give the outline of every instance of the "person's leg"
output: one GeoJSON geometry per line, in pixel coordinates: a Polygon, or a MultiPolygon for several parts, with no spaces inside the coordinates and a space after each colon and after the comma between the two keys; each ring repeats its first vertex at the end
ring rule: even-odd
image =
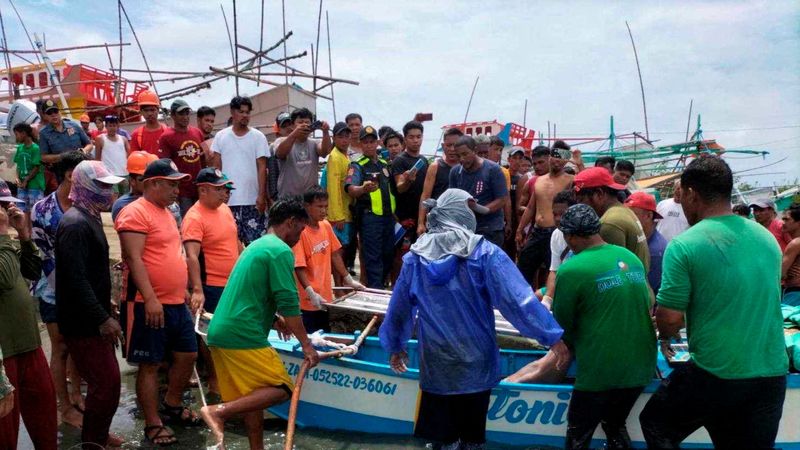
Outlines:
{"type": "Polygon", "coordinates": [[[674,370],[662,383],[646,404],[639,417],[643,434],[649,448],[679,448],[681,442],[692,433],[706,424],[711,411],[716,406],[709,403],[708,397],[710,386],[705,377],[694,365],[688,364],[674,370]]]}
{"type": "Polygon", "coordinates": [[[20,379],[18,371],[18,357],[16,355],[4,357],[3,362],[4,369],[11,385],[14,387],[14,405],[11,411],[6,415],[0,419],[0,449],[16,449],[18,438],[20,419],[20,393],[18,392],[20,379]]]}
{"type": "Polygon", "coordinates": [[[66,337],[66,343],[79,371],[87,381],[88,387],[82,433],[82,442],[87,443],[93,443],[103,446],[108,445],[110,424],[119,404],[120,392],[120,376],[119,367],[116,359],[114,346],[104,338],[98,336],[94,337],[66,337]]]}
{"type": "Polygon", "coordinates": [[[150,426],[161,425],[161,420],[158,411],[158,391],[159,387],[158,380],[158,372],[160,363],[140,363],[137,373],[136,382],[136,391],[138,403],[140,404],[142,412],[144,416],[146,426],[150,426]]]}
{"type": "Polygon", "coordinates": [[[163,425],[158,413],[159,393],[158,370],[165,358],[166,333],[164,328],[159,329],[148,327],[145,322],[145,315],[143,302],[135,302],[132,309],[132,322],[128,345],[128,362],[132,364],[138,364],[138,370],[136,378],[136,393],[138,402],[145,420],[145,427],[155,427],[163,425]]]}
{"type": "Polygon", "coordinates": [[[631,440],[626,427],[626,422],[631,410],[645,387],[634,387],[636,388],[618,389],[611,391],[608,405],[601,421],[601,425],[607,437],[607,448],[612,449],[623,449],[632,448],[631,440]]]}
{"type": "Polygon", "coordinates": [[[169,407],[175,407],[182,406],[182,395],[192,375],[197,355],[197,343],[190,311],[185,305],[165,305],[164,311],[165,315],[165,328],[167,332],[168,340],[167,346],[171,350],[172,360],[168,376],[169,383],[167,392],[165,396],[165,404],[169,407]]]}
{"type": "Polygon", "coordinates": [[[62,421],[76,428],[81,428],[83,416],[74,406],[76,404],[82,408],[81,404],[72,400],[83,400],[80,391],[81,379],[74,367],[74,362],[69,358],[66,345],[55,321],[55,306],[40,300],[40,315],[45,323],[51,343],[50,363],[49,368],[54,385],[62,421]],[[76,392],[77,396],[72,396],[68,390],[67,377],[68,372],[76,392]]]}
{"type": "Polygon", "coordinates": [[[366,274],[366,286],[375,289],[383,289],[384,285],[384,278],[382,256],[382,244],[380,241],[383,233],[381,227],[380,217],[365,213],[362,219],[362,227],[360,231],[361,239],[361,265],[366,274]]]}
{"type": "MultiPolygon", "coordinates": [[[[218,398],[220,393],[216,374],[212,358],[208,347],[200,336],[197,336],[198,342],[198,361],[202,362],[206,370],[206,376],[209,390],[208,391],[212,396],[218,398]]],[[[224,288],[225,287],[211,286],[204,285],[203,289],[205,297],[205,302],[203,308],[206,312],[214,313],[224,288]]]]}
{"type": "Polygon", "coordinates": [[[382,267],[383,281],[387,280],[391,273],[395,257],[394,232],[394,220],[392,216],[381,216],[382,226],[381,253],[382,257],[382,267]]]}
{"type": "Polygon", "coordinates": [[[521,250],[518,259],[518,268],[531,286],[536,286],[536,272],[545,261],[549,261],[550,255],[550,238],[553,228],[537,228],[535,227],[530,237],[521,250]]]}
{"type": "Polygon", "coordinates": [[[457,407],[453,405],[453,401],[454,396],[435,394],[421,390],[420,401],[414,431],[414,436],[420,438],[425,439],[434,444],[434,448],[441,447],[447,444],[457,443],[459,439],[459,432],[456,421],[457,407]]]}
{"type": "Polygon", "coordinates": [[[19,387],[15,392],[19,402],[19,411],[35,449],[40,450],[57,450],[57,404],[55,391],[45,355],[41,348],[19,355],[18,365],[19,387]]]}
{"type": "Polygon", "coordinates": [[[457,415],[459,434],[459,438],[462,448],[476,449],[481,448],[486,441],[485,435],[487,414],[490,401],[491,390],[469,394],[460,395],[457,401],[457,415]]]}
{"type": "MultiPolygon", "coordinates": [[[[201,416],[208,425],[216,439],[218,443],[222,444],[224,437],[224,422],[235,415],[256,412],[263,415],[263,410],[270,406],[284,402],[289,399],[290,395],[286,389],[282,387],[274,387],[270,386],[253,390],[252,392],[240,398],[227,402],[216,405],[204,406],[201,410],[201,416]]],[[[248,425],[248,436],[252,447],[255,436],[251,434],[251,430],[248,425]]],[[[263,440],[263,436],[260,433],[257,437],[263,440]]]]}
{"type": "Polygon", "coordinates": [[[604,392],[591,392],[574,390],[570,402],[567,414],[568,423],[565,444],[565,449],[587,449],[591,447],[591,443],[594,432],[601,420],[602,415],[606,408],[606,404],[607,400],[604,392]]]}
{"type": "Polygon", "coordinates": [[[264,450],[263,440],[264,442],[263,433],[263,410],[257,410],[243,414],[245,427],[248,435],[250,450],[264,450]]]}

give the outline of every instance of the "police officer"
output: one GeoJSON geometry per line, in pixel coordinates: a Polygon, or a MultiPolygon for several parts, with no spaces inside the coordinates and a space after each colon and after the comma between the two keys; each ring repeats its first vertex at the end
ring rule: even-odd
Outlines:
{"type": "Polygon", "coordinates": [[[356,200],[357,229],[361,238],[361,263],[365,268],[367,280],[366,285],[370,288],[381,289],[385,288],[385,280],[391,269],[394,253],[394,223],[395,199],[390,190],[391,180],[388,163],[377,155],[378,141],[378,132],[371,126],[365,126],[360,133],[363,156],[358,160],[350,164],[345,182],[345,191],[356,200]]]}

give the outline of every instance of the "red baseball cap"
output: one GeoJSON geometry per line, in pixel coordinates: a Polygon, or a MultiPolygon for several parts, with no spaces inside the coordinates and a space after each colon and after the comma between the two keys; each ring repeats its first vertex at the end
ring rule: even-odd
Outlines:
{"type": "Polygon", "coordinates": [[[608,170],[602,167],[592,167],[579,172],[575,177],[573,182],[575,191],[578,192],[583,188],[608,187],[615,190],[624,190],[625,186],[615,182],[608,170]]]}
{"type": "Polygon", "coordinates": [[[653,211],[655,220],[664,218],[657,212],[656,201],[654,196],[643,191],[637,191],[630,195],[625,202],[625,205],[629,207],[636,207],[644,210],[653,211]]]}

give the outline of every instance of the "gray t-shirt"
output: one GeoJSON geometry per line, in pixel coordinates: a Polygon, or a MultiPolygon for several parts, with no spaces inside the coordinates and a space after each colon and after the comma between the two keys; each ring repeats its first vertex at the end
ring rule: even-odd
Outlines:
{"type": "MultiPolygon", "coordinates": [[[[319,157],[317,151],[320,141],[316,139],[309,138],[304,142],[295,142],[290,152],[285,159],[279,159],[279,164],[280,172],[278,180],[278,190],[281,196],[287,195],[292,196],[297,195],[301,195],[310,188],[319,183],[319,157]]],[[[274,148],[276,149],[285,138],[277,138],[274,144],[274,148]]]]}

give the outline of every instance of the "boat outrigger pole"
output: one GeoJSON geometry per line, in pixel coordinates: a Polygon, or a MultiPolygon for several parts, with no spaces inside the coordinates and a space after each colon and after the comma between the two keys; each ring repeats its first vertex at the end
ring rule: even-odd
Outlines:
{"type": "Polygon", "coordinates": [[[67,118],[72,119],[72,116],[59,80],[55,73],[55,70],[44,46],[40,40],[37,33],[34,33],[34,41],[41,55],[42,59],[45,64],[52,85],[55,86],[61,103],[61,109],[65,111],[67,118]]]}

